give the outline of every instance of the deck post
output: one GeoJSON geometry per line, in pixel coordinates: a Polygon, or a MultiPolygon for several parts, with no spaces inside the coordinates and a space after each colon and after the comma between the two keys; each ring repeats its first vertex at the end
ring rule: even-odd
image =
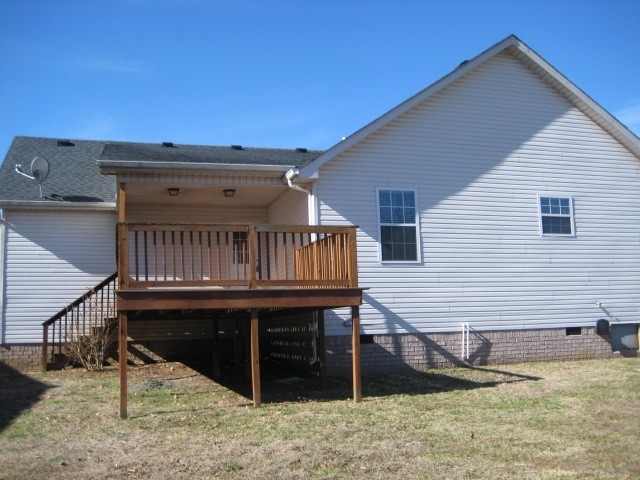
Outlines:
{"type": "Polygon", "coordinates": [[[255,225],[249,225],[248,230],[248,257],[250,280],[249,289],[256,289],[257,272],[256,253],[257,242],[256,231],[255,225]]]}
{"type": "Polygon", "coordinates": [[[119,355],[118,359],[119,363],[120,400],[120,418],[127,418],[128,414],[127,403],[127,342],[128,335],[127,330],[127,312],[119,312],[118,316],[119,318],[119,355]]]}
{"type": "Polygon", "coordinates": [[[255,408],[261,405],[260,365],[259,348],[259,336],[258,309],[252,308],[250,315],[251,354],[251,366],[252,382],[253,402],[255,408]]]}
{"type": "Polygon", "coordinates": [[[352,364],[353,386],[353,397],[355,402],[361,402],[361,376],[360,353],[360,323],[359,306],[352,306],[352,364]]]}
{"type": "Polygon", "coordinates": [[[357,250],[357,227],[350,227],[348,237],[348,265],[349,273],[350,287],[357,288],[358,284],[357,250]]]}
{"type": "MultiPolygon", "coordinates": [[[[126,187],[125,183],[118,183],[117,198],[117,212],[118,216],[117,241],[118,290],[129,290],[129,250],[128,229],[125,223],[126,219],[126,187]]],[[[119,350],[118,354],[119,368],[120,398],[120,418],[124,419],[128,417],[128,405],[127,392],[128,388],[127,379],[127,358],[128,348],[127,341],[128,337],[127,312],[118,311],[118,334],[119,350]]]]}

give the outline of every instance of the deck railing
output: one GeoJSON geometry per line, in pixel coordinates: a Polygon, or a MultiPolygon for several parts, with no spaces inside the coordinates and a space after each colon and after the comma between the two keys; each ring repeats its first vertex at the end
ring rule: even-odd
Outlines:
{"type": "Polygon", "coordinates": [[[356,227],[253,225],[161,224],[137,224],[120,223],[118,229],[119,271],[127,274],[121,275],[120,288],[178,287],[195,286],[231,286],[253,288],[265,287],[340,288],[357,286],[356,227]]]}
{"type": "Polygon", "coordinates": [[[43,330],[42,359],[42,368],[45,372],[50,359],[50,355],[63,354],[66,345],[90,334],[92,330],[108,327],[117,317],[116,297],[117,279],[117,271],[85,293],[42,324],[43,330]]]}

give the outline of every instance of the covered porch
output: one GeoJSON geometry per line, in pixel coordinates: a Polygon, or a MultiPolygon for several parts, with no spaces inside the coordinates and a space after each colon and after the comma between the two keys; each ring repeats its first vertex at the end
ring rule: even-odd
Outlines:
{"type": "MultiPolygon", "coordinates": [[[[306,194],[279,188],[280,194],[275,196],[274,188],[244,187],[245,204],[233,207],[224,196],[220,187],[214,187],[220,198],[214,200],[204,194],[212,187],[199,187],[201,202],[197,205],[194,198],[164,210],[162,223],[158,214],[144,215],[145,211],[158,213],[163,206],[154,204],[154,195],[146,196],[155,189],[158,193],[156,198],[166,201],[168,187],[120,182],[118,192],[118,223],[117,228],[119,351],[120,379],[120,417],[127,417],[127,365],[128,319],[132,312],[179,310],[242,310],[248,312],[248,361],[254,406],[261,405],[260,370],[260,319],[263,313],[280,310],[317,312],[320,319],[325,309],[349,307],[352,316],[353,384],[353,399],[358,402],[361,396],[359,352],[360,344],[359,307],[362,303],[362,289],[358,287],[356,241],[356,226],[318,226],[251,223],[212,223],[187,221],[193,219],[192,209],[200,209],[209,201],[207,218],[232,217],[236,210],[240,219],[247,217],[246,212],[251,209],[270,212],[266,219],[282,219],[275,206],[284,196],[307,201],[306,194]],[[226,202],[228,208],[223,208],[218,202],[226,202]],[[146,217],[152,222],[142,222],[146,217]]],[[[305,203],[297,206],[298,212],[308,211],[305,203]]]]}

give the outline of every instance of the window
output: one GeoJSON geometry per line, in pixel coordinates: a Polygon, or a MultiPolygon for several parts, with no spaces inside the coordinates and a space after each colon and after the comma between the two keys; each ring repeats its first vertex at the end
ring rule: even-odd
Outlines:
{"type": "Polygon", "coordinates": [[[378,193],[381,257],[382,262],[418,262],[418,246],[415,191],[411,190],[379,189],[378,193]]]}
{"type": "Polygon", "coordinates": [[[573,235],[572,202],[571,197],[562,197],[540,196],[539,201],[541,221],[541,231],[543,235],[573,235]]]}
{"type": "Polygon", "coordinates": [[[247,232],[232,232],[233,258],[233,263],[238,264],[247,264],[249,260],[248,255],[248,237],[247,232]]]}
{"type": "Polygon", "coordinates": [[[582,335],[582,328],[580,327],[567,327],[566,330],[566,336],[577,336],[582,335]]]}

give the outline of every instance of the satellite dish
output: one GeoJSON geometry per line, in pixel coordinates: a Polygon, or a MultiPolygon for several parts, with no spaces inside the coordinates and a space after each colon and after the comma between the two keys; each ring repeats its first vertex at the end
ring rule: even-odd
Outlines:
{"type": "Polygon", "coordinates": [[[49,175],[50,167],[49,163],[44,157],[40,156],[36,156],[31,163],[31,168],[32,176],[40,186],[49,175]]]}
{"type": "Polygon", "coordinates": [[[23,170],[21,165],[17,164],[15,167],[15,171],[20,174],[37,182],[39,186],[40,190],[40,197],[41,201],[44,198],[42,190],[42,184],[49,174],[50,170],[50,166],[48,161],[44,157],[40,156],[36,156],[32,161],[31,166],[31,175],[27,175],[23,170]]]}

